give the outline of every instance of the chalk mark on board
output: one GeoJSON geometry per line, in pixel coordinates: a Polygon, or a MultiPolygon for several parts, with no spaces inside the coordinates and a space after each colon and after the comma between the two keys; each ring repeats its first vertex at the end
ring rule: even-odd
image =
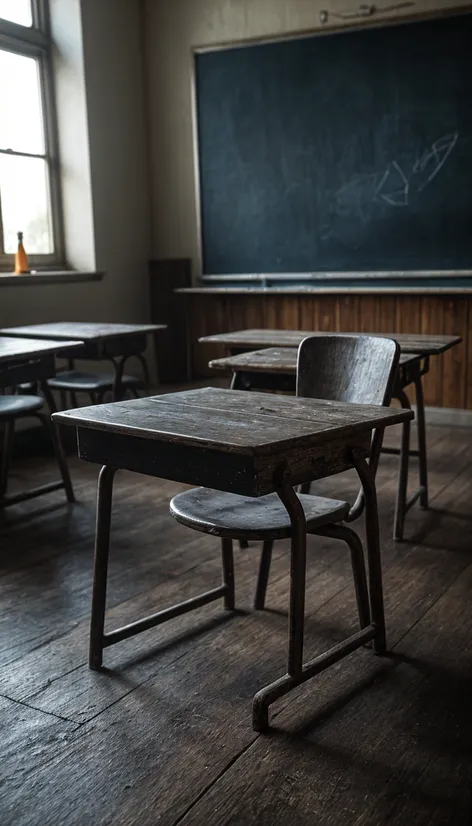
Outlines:
{"type": "Polygon", "coordinates": [[[396,160],[388,164],[386,169],[374,196],[374,200],[381,199],[386,203],[394,207],[405,207],[409,205],[410,182],[396,160]]]}
{"type": "Polygon", "coordinates": [[[320,228],[320,238],[325,241],[334,240],[350,249],[357,249],[363,242],[362,236],[366,227],[376,215],[375,205],[380,204],[388,208],[406,208],[410,206],[413,195],[421,193],[440,173],[454,149],[459,139],[459,132],[443,135],[426,148],[415,161],[409,175],[397,160],[390,161],[385,169],[370,173],[357,173],[334,194],[335,204],[330,221],[320,228]]]}
{"type": "Polygon", "coordinates": [[[371,208],[370,204],[378,186],[379,178],[379,173],[365,173],[355,175],[353,179],[339,189],[336,193],[337,210],[336,211],[339,217],[347,216],[355,213],[362,223],[368,223],[371,217],[371,208]]]}
{"type": "Polygon", "coordinates": [[[432,182],[442,169],[453,150],[458,140],[459,135],[457,132],[452,134],[447,134],[436,140],[429,149],[425,150],[423,154],[415,163],[413,170],[413,174],[422,174],[427,173],[427,177],[417,188],[419,192],[423,191],[428,184],[432,182]]]}

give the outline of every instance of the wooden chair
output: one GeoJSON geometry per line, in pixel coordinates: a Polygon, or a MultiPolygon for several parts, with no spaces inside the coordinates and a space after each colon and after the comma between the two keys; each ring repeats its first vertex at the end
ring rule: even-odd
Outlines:
{"type": "MultiPolygon", "coordinates": [[[[392,394],[400,352],[398,344],[394,340],[368,336],[328,335],[324,337],[311,337],[304,340],[299,347],[297,370],[297,395],[301,396],[362,404],[389,405],[392,394]]],[[[255,598],[255,609],[262,609],[264,605],[274,539],[291,537],[290,518],[276,493],[256,499],[202,488],[193,488],[174,497],[170,504],[170,512],[177,521],[191,528],[220,537],[222,541],[224,582],[228,582],[228,570],[233,571],[232,540],[263,540],[263,546],[255,598]]],[[[349,503],[314,496],[301,492],[298,496],[304,510],[308,533],[340,539],[349,545],[361,628],[369,624],[371,614],[362,543],[357,534],[344,523],[359,517],[364,505],[362,491],[352,508],[349,503]]],[[[370,458],[371,469],[376,470],[384,432],[377,431],[373,436],[370,458]]],[[[382,589],[380,559],[369,572],[370,596],[374,589],[382,589]]],[[[372,617],[372,621],[384,627],[383,607],[382,616],[372,617]]],[[[226,608],[234,608],[234,593],[226,608]]],[[[379,601],[370,599],[372,606],[379,601]]]]}

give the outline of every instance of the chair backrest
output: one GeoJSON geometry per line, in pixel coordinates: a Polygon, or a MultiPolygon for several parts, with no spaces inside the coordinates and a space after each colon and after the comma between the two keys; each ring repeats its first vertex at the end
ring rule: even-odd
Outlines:
{"type": "MultiPolygon", "coordinates": [[[[308,337],[302,341],[299,347],[297,365],[297,395],[307,397],[361,404],[389,405],[392,397],[400,354],[400,348],[397,342],[391,339],[372,336],[333,334],[332,335],[308,337]]],[[[372,439],[369,464],[374,474],[376,473],[383,439],[383,429],[374,431],[372,439]]],[[[353,521],[361,515],[365,503],[362,488],[345,521],[353,521]]]]}
{"type": "Polygon", "coordinates": [[[400,352],[399,344],[392,339],[372,336],[333,334],[332,335],[308,337],[301,342],[298,352],[297,375],[297,395],[307,397],[362,404],[385,405],[390,404],[400,352]]]}

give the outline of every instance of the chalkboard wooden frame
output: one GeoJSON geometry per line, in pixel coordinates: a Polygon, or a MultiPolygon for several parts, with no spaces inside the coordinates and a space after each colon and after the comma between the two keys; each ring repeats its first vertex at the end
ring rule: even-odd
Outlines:
{"type": "Polygon", "coordinates": [[[401,12],[392,17],[380,9],[375,9],[376,15],[371,17],[348,18],[344,20],[331,18],[325,25],[280,35],[267,35],[217,43],[192,46],[191,77],[192,127],[195,187],[195,209],[197,222],[198,254],[194,275],[202,283],[208,283],[208,287],[216,287],[219,281],[224,288],[226,282],[232,282],[235,287],[238,281],[260,283],[262,287],[276,287],[278,281],[295,286],[297,282],[305,282],[304,286],[322,286],[321,281],[328,286],[331,279],[344,281],[347,287],[352,278],[358,283],[365,279],[371,290],[374,281],[386,282],[391,276],[393,285],[403,279],[407,288],[408,282],[421,283],[425,278],[425,290],[434,289],[434,281],[438,278],[438,283],[444,290],[444,279],[455,279],[456,289],[463,278],[464,292],[471,289],[472,269],[404,270],[361,271],[357,270],[326,272],[320,270],[309,272],[228,273],[205,275],[203,267],[203,239],[201,185],[200,175],[196,71],[196,58],[203,53],[237,49],[242,47],[282,42],[347,33],[351,31],[400,27],[410,23],[420,23],[424,21],[461,17],[472,14],[472,3],[441,9],[401,12]],[[433,283],[426,287],[426,279],[433,283]],[[267,284],[268,279],[274,283],[267,284]]]}

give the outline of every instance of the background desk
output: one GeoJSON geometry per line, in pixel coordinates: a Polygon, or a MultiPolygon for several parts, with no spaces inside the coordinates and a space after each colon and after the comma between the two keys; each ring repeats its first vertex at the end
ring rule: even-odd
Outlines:
{"type": "Polygon", "coordinates": [[[201,288],[190,293],[179,293],[182,303],[187,305],[194,378],[212,375],[207,363],[211,359],[225,356],[225,348],[217,345],[202,347],[197,343],[202,336],[250,328],[274,328],[290,330],[317,330],[327,332],[350,332],[397,333],[454,335],[462,338],[462,343],[449,350],[439,359],[434,359],[424,383],[425,403],[431,407],[472,408],[472,295],[465,293],[448,293],[446,289],[435,292],[411,289],[401,292],[394,290],[378,292],[370,286],[362,291],[337,288],[335,292],[319,290],[305,291],[295,288],[283,291],[255,289],[239,292],[227,289],[201,288]]]}
{"type": "Polygon", "coordinates": [[[166,329],[166,325],[154,324],[128,324],[69,322],[53,322],[41,324],[0,329],[0,335],[27,337],[38,339],[76,340],[81,342],[81,348],[64,349],[61,355],[69,361],[69,369],[73,369],[73,361],[78,358],[95,361],[108,360],[112,361],[115,372],[114,395],[119,396],[120,383],[126,362],[130,358],[136,358],[142,366],[145,387],[150,388],[150,380],[147,362],[144,356],[147,346],[147,336],[166,329]]]}

